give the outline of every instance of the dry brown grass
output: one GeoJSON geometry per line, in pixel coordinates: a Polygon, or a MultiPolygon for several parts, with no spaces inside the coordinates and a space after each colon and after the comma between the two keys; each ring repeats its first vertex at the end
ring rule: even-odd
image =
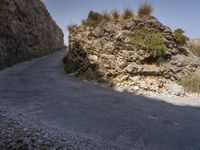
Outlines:
{"type": "Polygon", "coordinates": [[[191,42],[191,43],[190,47],[192,52],[197,56],[200,57],[200,41],[195,41],[197,42],[191,42]]]}
{"type": "Polygon", "coordinates": [[[187,92],[200,93],[200,74],[198,73],[193,73],[191,74],[186,76],[181,79],[180,84],[184,87],[187,92]]]}
{"type": "Polygon", "coordinates": [[[141,4],[138,9],[138,16],[141,17],[147,17],[151,16],[154,9],[152,4],[151,4],[147,2],[146,2],[142,4],[141,4]]]}
{"type": "Polygon", "coordinates": [[[120,14],[117,9],[116,9],[112,11],[112,16],[114,20],[118,20],[120,18],[120,14]]]}
{"type": "Polygon", "coordinates": [[[133,17],[134,17],[134,13],[133,12],[130,8],[126,8],[124,12],[123,17],[124,20],[129,19],[133,17]]]}
{"type": "Polygon", "coordinates": [[[103,12],[103,21],[108,22],[112,20],[110,19],[112,19],[110,14],[106,12],[103,12]]]}

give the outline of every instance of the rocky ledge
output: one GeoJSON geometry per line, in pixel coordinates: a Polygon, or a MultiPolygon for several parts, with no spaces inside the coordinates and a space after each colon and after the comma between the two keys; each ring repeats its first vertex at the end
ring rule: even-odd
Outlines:
{"type": "MultiPolygon", "coordinates": [[[[70,73],[75,72],[78,77],[108,85],[120,91],[125,91],[140,93],[151,93],[174,94],[178,96],[185,94],[184,88],[176,83],[187,74],[197,71],[200,66],[200,58],[194,55],[186,45],[181,45],[170,28],[162,24],[154,17],[142,18],[138,17],[134,17],[124,20],[111,20],[98,23],[93,26],[87,23],[91,20],[90,15],[89,15],[86,21],[79,25],[74,25],[69,27],[70,34],[69,35],[69,50],[64,60],[66,70],[70,73]]],[[[97,13],[96,13],[96,15],[102,15],[97,13]]]]}
{"type": "Polygon", "coordinates": [[[42,56],[63,48],[64,47],[63,34],[62,30],[59,28],[48,12],[46,7],[41,0],[1,0],[0,5],[0,23],[1,21],[0,30],[0,69],[10,66],[17,63],[37,57],[42,56]]]}

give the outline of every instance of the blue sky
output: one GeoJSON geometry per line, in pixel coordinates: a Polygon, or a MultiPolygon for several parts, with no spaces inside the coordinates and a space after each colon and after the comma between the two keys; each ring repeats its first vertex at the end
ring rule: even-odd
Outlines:
{"type": "MultiPolygon", "coordinates": [[[[45,0],[48,9],[54,19],[63,30],[65,37],[65,42],[66,44],[68,35],[67,28],[68,24],[80,23],[81,20],[87,17],[89,11],[92,10],[100,12],[108,11],[107,12],[114,10],[112,9],[117,9],[122,12],[126,7],[132,8],[136,12],[139,5],[144,0],[45,0]]],[[[188,37],[193,38],[200,37],[200,0],[145,0],[153,4],[154,8],[155,8],[154,12],[154,16],[158,18],[161,22],[173,29],[180,28],[184,29],[188,37]]]]}

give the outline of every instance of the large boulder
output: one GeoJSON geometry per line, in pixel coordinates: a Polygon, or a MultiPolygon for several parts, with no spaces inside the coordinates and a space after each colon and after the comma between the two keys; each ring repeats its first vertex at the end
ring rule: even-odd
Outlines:
{"type": "Polygon", "coordinates": [[[181,86],[177,84],[165,84],[166,90],[172,94],[175,94],[177,96],[184,96],[185,95],[185,91],[183,87],[184,86],[181,86]]]}
{"type": "Polygon", "coordinates": [[[61,29],[57,25],[48,12],[46,7],[41,0],[1,0],[0,5],[0,69],[29,59],[48,54],[57,50],[63,48],[64,44],[63,37],[63,33],[61,29]]]}
{"type": "Polygon", "coordinates": [[[72,62],[78,67],[76,73],[79,77],[102,82],[107,83],[116,89],[132,91],[149,91],[162,93],[170,91],[178,95],[183,95],[182,88],[175,86],[164,86],[165,83],[170,85],[177,82],[179,80],[184,76],[195,71],[200,65],[200,59],[192,53],[188,47],[179,45],[179,44],[171,29],[159,22],[156,18],[142,19],[138,17],[134,17],[126,20],[112,20],[96,24],[96,26],[91,26],[86,23],[72,26],[69,36],[69,50],[65,60],[68,60],[69,64],[72,62]],[[153,37],[148,39],[148,42],[142,42],[148,37],[153,37]],[[147,46],[144,44],[150,44],[147,46]]]}

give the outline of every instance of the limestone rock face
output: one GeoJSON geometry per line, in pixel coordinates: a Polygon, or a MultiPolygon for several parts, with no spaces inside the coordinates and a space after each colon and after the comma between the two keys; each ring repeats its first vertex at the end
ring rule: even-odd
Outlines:
{"type": "Polygon", "coordinates": [[[63,33],[61,29],[57,25],[48,12],[46,7],[41,0],[1,0],[0,5],[0,68],[8,66],[27,60],[50,53],[59,49],[63,48],[64,43],[63,38],[63,33]]]}
{"type": "Polygon", "coordinates": [[[77,73],[79,77],[106,83],[121,91],[125,90],[130,92],[139,91],[150,91],[160,93],[167,91],[164,85],[167,84],[173,83],[181,79],[184,75],[195,71],[200,65],[200,59],[191,52],[189,48],[182,46],[178,46],[178,43],[173,34],[170,28],[162,24],[155,18],[143,19],[137,17],[126,20],[116,21],[111,21],[97,25],[98,26],[93,27],[83,24],[71,28],[69,36],[69,51],[66,57],[68,61],[73,62],[78,66],[77,73]],[[130,42],[131,37],[136,34],[137,28],[147,30],[153,32],[159,32],[162,36],[165,46],[166,51],[165,53],[164,60],[159,63],[153,59],[149,50],[141,46],[139,48],[130,42]]]}

